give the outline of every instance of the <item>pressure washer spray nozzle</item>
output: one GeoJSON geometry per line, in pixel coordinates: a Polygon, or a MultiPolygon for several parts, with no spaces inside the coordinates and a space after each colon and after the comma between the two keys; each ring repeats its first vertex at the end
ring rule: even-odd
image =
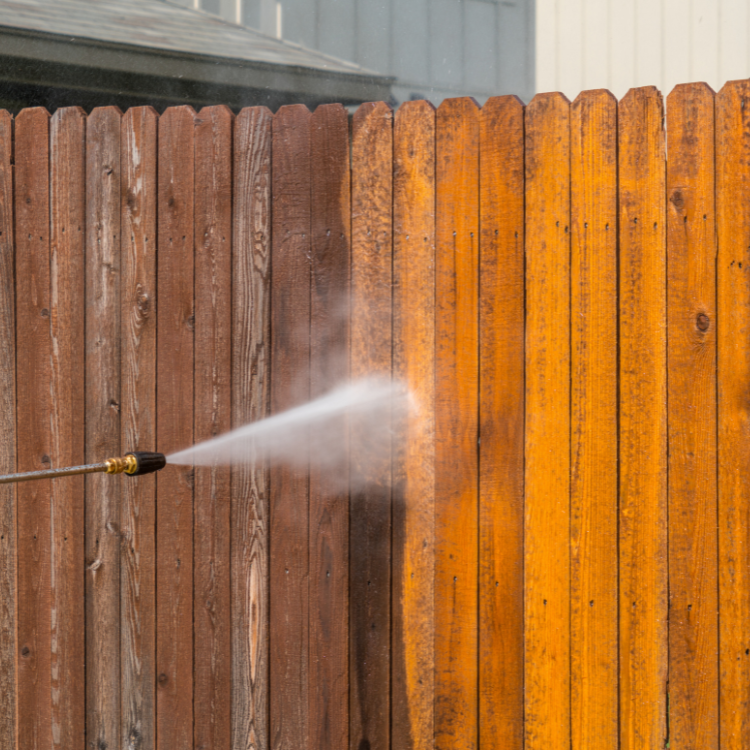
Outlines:
{"type": "Polygon", "coordinates": [[[55,478],[66,476],[95,473],[117,474],[124,473],[131,476],[138,476],[155,472],[163,468],[167,464],[165,454],[153,452],[131,452],[122,457],[111,458],[100,463],[55,469],[50,469],[12,474],[0,476],[0,484],[13,483],[40,479],[55,478]]]}

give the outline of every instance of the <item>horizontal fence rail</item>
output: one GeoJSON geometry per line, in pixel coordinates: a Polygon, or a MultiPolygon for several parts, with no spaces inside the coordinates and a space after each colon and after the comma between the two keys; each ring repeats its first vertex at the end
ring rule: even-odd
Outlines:
{"type": "Polygon", "coordinates": [[[384,412],[393,442],[371,457],[369,435],[357,423],[333,425],[349,441],[349,474],[261,463],[228,467],[168,467],[155,477],[75,477],[0,488],[0,748],[321,750],[747,749],[750,745],[750,418],[750,83],[740,80],[715,93],[703,83],[679,86],[664,100],[655,88],[632,89],[619,103],[607,90],[583,92],[572,104],[560,94],[539,94],[526,107],[515,97],[446,100],[437,110],[426,102],[364,104],[351,118],[340,105],[230,111],[227,107],[117,110],[29,109],[0,121],[0,472],[26,471],[95,461],[130,450],[174,451],[314,398],[348,377],[393,376],[407,383],[419,407],[403,419],[384,412]]]}

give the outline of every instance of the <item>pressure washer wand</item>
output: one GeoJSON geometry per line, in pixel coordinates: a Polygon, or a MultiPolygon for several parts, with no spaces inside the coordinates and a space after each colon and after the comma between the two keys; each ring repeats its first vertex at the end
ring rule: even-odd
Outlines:
{"type": "Polygon", "coordinates": [[[153,452],[131,452],[122,457],[110,458],[103,462],[79,466],[11,474],[0,476],[0,484],[11,483],[75,475],[97,473],[118,474],[123,473],[133,477],[158,471],[166,466],[166,458],[164,454],[153,452]]]}

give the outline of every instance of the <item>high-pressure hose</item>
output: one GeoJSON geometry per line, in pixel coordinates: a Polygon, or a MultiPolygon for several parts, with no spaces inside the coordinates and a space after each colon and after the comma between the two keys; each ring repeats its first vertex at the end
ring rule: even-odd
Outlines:
{"type": "Polygon", "coordinates": [[[83,474],[97,473],[118,474],[122,473],[132,476],[138,476],[158,471],[166,466],[166,457],[162,453],[137,451],[128,453],[121,457],[111,458],[102,462],[73,467],[35,471],[4,475],[0,476],[0,484],[11,483],[83,474]]]}

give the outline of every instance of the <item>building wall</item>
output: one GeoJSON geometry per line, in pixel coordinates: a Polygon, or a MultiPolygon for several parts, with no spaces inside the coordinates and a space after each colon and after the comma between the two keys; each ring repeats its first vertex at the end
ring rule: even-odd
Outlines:
{"type": "Polygon", "coordinates": [[[750,75],[750,0],[536,0],[536,91],[561,90],[571,99],[584,89],[607,88],[620,98],[633,86],[656,85],[665,95],[680,82],[705,81],[718,91],[726,80],[746,78],[750,75]]]}

